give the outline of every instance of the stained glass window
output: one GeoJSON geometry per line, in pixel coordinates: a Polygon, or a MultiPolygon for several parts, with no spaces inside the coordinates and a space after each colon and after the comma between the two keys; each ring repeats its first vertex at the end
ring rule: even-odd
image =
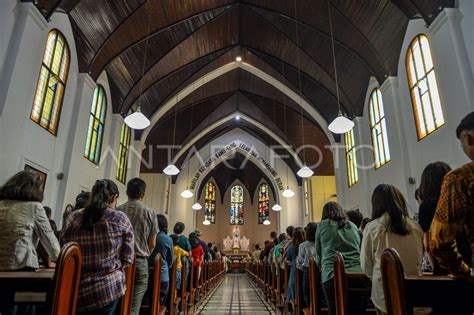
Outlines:
{"type": "Polygon", "coordinates": [[[123,124],[121,131],[120,143],[118,161],[117,175],[116,177],[121,183],[125,184],[126,180],[128,163],[128,153],[131,140],[131,129],[125,124],[123,124]]]}
{"type": "Polygon", "coordinates": [[[418,139],[420,140],[440,127],[445,124],[433,62],[428,38],[424,35],[420,34],[414,38],[408,49],[406,60],[406,65],[410,90],[417,129],[418,139]]]}
{"type": "Polygon", "coordinates": [[[204,212],[205,220],[210,220],[211,224],[215,224],[216,212],[216,187],[212,182],[208,182],[206,185],[205,190],[205,214],[204,212]]]}
{"type": "Polygon", "coordinates": [[[85,147],[84,152],[84,156],[92,162],[99,165],[103,135],[104,131],[104,127],[106,115],[106,110],[107,104],[106,95],[103,87],[99,85],[94,92],[91,109],[87,135],[85,147]]]}
{"type": "Polygon", "coordinates": [[[57,30],[52,30],[48,35],[47,41],[37,85],[30,118],[39,125],[47,130],[55,136],[57,131],[66,82],[69,69],[70,55],[68,45],[62,33],[57,30]]]}
{"type": "Polygon", "coordinates": [[[258,205],[258,224],[262,224],[265,220],[269,219],[269,188],[267,184],[266,183],[262,183],[259,188],[258,205]]]}
{"type": "Polygon", "coordinates": [[[372,93],[369,102],[369,114],[371,131],[374,154],[375,162],[375,168],[377,169],[389,162],[391,158],[390,153],[387,135],[387,131],[385,118],[383,101],[382,96],[380,89],[375,88],[372,93]]]}
{"type": "Polygon", "coordinates": [[[347,169],[348,184],[349,188],[358,182],[358,175],[355,144],[354,136],[354,132],[352,128],[351,130],[344,135],[345,141],[345,149],[347,169]]]}
{"type": "Polygon", "coordinates": [[[242,186],[238,185],[236,185],[232,187],[231,191],[231,195],[230,218],[230,224],[233,225],[243,225],[244,223],[244,211],[243,194],[243,190],[242,186]]]}

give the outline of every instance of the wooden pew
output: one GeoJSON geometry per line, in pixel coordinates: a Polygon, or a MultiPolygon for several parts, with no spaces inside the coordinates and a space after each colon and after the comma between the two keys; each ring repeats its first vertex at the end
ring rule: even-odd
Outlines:
{"type": "Polygon", "coordinates": [[[166,313],[166,306],[161,304],[160,300],[161,278],[161,273],[162,259],[160,254],[157,254],[154,261],[153,272],[153,278],[152,295],[150,303],[151,304],[150,309],[150,315],[160,315],[166,313]]]}
{"type": "Polygon", "coordinates": [[[61,251],[57,262],[54,280],[55,286],[51,309],[51,314],[75,314],[82,266],[82,256],[79,245],[76,243],[71,242],[64,245],[61,251]]]}
{"type": "Polygon", "coordinates": [[[323,295],[320,270],[317,267],[314,257],[311,257],[310,262],[310,266],[309,270],[310,274],[310,306],[309,310],[307,309],[303,310],[304,313],[307,314],[319,315],[327,313],[327,306],[326,308],[323,295]]]}
{"type": "Polygon", "coordinates": [[[371,281],[366,275],[360,272],[350,272],[346,273],[343,256],[339,253],[336,253],[334,257],[334,283],[336,302],[336,315],[347,315],[351,313],[348,301],[351,301],[354,308],[354,303],[360,303],[359,308],[364,314],[369,313],[376,313],[374,308],[367,309],[371,288],[371,281]]]}
{"type": "Polygon", "coordinates": [[[189,298],[190,294],[187,289],[187,273],[188,259],[184,256],[182,260],[181,279],[181,283],[179,292],[180,292],[181,303],[180,308],[180,312],[186,315],[188,312],[188,306],[189,298]]]}
{"type": "Polygon", "coordinates": [[[125,268],[126,293],[125,294],[121,299],[120,304],[116,312],[117,314],[122,315],[129,315],[131,311],[132,302],[134,285],[136,268],[136,260],[135,258],[133,264],[125,268]]]}
{"type": "Polygon", "coordinates": [[[286,315],[288,312],[288,307],[287,298],[286,300],[288,290],[289,272],[289,266],[287,262],[283,263],[284,267],[282,270],[281,268],[277,271],[283,276],[282,279],[282,289],[280,293],[280,304],[277,305],[277,309],[280,310],[281,313],[286,315]]]}
{"type": "Polygon", "coordinates": [[[474,285],[472,280],[456,280],[446,276],[405,276],[402,264],[399,256],[395,249],[389,248],[384,251],[381,260],[381,270],[385,301],[388,315],[413,315],[415,307],[430,307],[441,308],[451,314],[472,314],[474,309],[474,285]]]}
{"type": "Polygon", "coordinates": [[[194,266],[194,261],[192,257],[189,258],[190,270],[189,276],[188,287],[187,291],[189,294],[189,298],[187,306],[187,313],[191,310],[194,314],[195,299],[196,291],[196,282],[195,277],[196,279],[196,272],[195,274],[196,269],[194,266]]]}
{"type": "Polygon", "coordinates": [[[303,314],[302,306],[304,301],[303,298],[302,285],[303,271],[299,269],[296,268],[295,285],[295,297],[291,302],[293,309],[293,310],[292,314],[296,314],[299,315],[303,314]]]}
{"type": "Polygon", "coordinates": [[[170,278],[168,297],[168,306],[169,315],[174,315],[179,312],[179,305],[182,299],[178,296],[177,291],[176,280],[177,264],[177,260],[175,259],[173,263],[171,271],[170,278]]]}

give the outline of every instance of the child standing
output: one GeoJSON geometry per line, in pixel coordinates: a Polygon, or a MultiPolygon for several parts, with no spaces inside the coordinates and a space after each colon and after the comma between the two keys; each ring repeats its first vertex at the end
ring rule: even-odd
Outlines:
{"type": "Polygon", "coordinates": [[[179,236],[175,234],[173,234],[170,236],[173,242],[173,248],[174,254],[176,258],[177,263],[176,274],[176,285],[177,289],[180,289],[182,272],[182,257],[185,256],[189,256],[189,253],[182,249],[178,244],[179,236]]]}

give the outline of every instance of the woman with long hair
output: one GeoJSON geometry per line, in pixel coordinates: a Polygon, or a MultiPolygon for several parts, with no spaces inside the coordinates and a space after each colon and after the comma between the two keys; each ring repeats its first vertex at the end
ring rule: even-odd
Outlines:
{"type": "Polygon", "coordinates": [[[351,222],[347,218],[341,206],[335,202],[328,202],[323,208],[322,220],[318,225],[316,236],[316,260],[317,266],[322,270],[321,278],[328,308],[328,315],[334,315],[336,312],[334,286],[334,257],[336,252],[340,252],[344,258],[346,271],[360,272],[360,238],[357,227],[351,222]]]}
{"type": "Polygon", "coordinates": [[[288,283],[287,303],[292,301],[295,297],[296,283],[296,258],[299,252],[299,246],[304,242],[306,238],[305,231],[302,227],[296,227],[292,232],[292,237],[291,242],[288,247],[286,258],[287,262],[291,263],[290,272],[288,283]]]}
{"type": "Polygon", "coordinates": [[[298,254],[296,261],[296,267],[303,271],[302,284],[302,290],[304,301],[303,307],[310,307],[310,278],[309,273],[310,261],[311,257],[316,257],[315,244],[315,240],[317,228],[317,224],[314,222],[309,222],[306,227],[306,239],[303,243],[299,245],[298,254]]]}
{"type": "Polygon", "coordinates": [[[381,184],[376,187],[372,196],[372,219],[365,228],[362,242],[361,257],[361,266],[363,271],[372,281],[372,286],[371,299],[377,309],[378,314],[385,314],[386,310],[381,275],[381,257],[384,250],[390,247],[396,249],[399,254],[406,275],[419,275],[421,272],[421,266],[423,251],[423,247],[422,243],[423,233],[418,223],[409,217],[405,199],[402,194],[396,187],[386,184],[381,184]]]}
{"type": "Polygon", "coordinates": [[[128,218],[123,212],[114,210],[119,194],[118,188],[113,181],[107,179],[97,180],[93,187],[87,203],[83,210],[74,211],[68,216],[61,232],[61,244],[73,241],[80,245],[83,256],[83,261],[77,306],[78,314],[112,315],[119,300],[125,293],[125,279],[124,268],[132,264],[134,257],[134,237],[131,223],[128,218]]]}
{"type": "MultiPolygon", "coordinates": [[[[47,255],[52,261],[56,261],[60,251],[59,243],[52,229],[45,211],[41,203],[43,200],[43,194],[42,183],[38,174],[34,171],[26,170],[18,173],[9,179],[4,185],[0,187],[0,271],[12,271],[16,270],[27,271],[33,271],[39,267],[38,257],[36,249],[39,240],[47,255]]],[[[1,292],[0,287],[0,294],[2,301],[0,304],[0,314],[8,314],[11,310],[14,295],[1,292]]]]}

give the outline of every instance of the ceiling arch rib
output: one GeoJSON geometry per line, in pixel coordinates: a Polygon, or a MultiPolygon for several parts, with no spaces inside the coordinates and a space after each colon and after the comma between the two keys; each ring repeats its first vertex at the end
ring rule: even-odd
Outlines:
{"type": "MultiPolygon", "coordinates": [[[[175,97],[170,98],[167,102],[162,105],[158,111],[154,113],[150,120],[153,127],[165,114],[177,104],[179,100],[184,98],[195,90],[200,88],[207,83],[232,70],[240,68],[252,74],[278,89],[285,95],[292,99],[296,103],[304,109],[321,127],[332,144],[334,143],[334,137],[328,130],[326,121],[306,100],[270,75],[244,62],[235,62],[235,61],[216,69],[197,79],[177,93],[175,97]]],[[[141,136],[142,140],[146,140],[152,128],[147,128],[141,136]]]]}

